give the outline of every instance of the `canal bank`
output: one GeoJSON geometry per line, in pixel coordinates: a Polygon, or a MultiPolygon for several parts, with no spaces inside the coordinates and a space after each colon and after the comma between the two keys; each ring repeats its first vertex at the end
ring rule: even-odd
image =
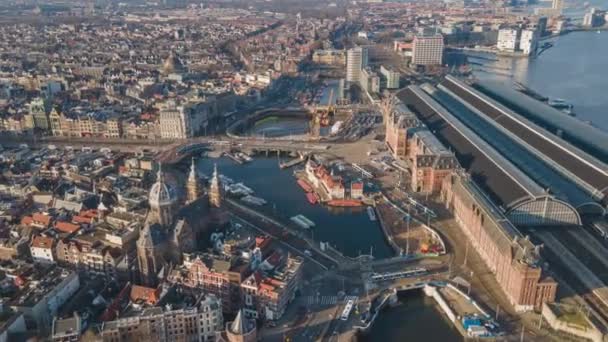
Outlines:
{"type": "Polygon", "coordinates": [[[358,340],[362,342],[389,341],[434,341],[457,342],[465,341],[458,331],[440,311],[433,298],[426,296],[421,289],[399,293],[397,303],[392,306],[386,306],[380,313],[369,332],[360,334],[358,340]]]}

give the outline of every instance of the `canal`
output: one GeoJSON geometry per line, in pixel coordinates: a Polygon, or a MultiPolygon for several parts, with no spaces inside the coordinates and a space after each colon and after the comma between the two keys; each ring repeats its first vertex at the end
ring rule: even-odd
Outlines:
{"type": "Polygon", "coordinates": [[[385,341],[426,341],[459,342],[463,341],[462,337],[456,329],[443,315],[439,310],[432,298],[426,296],[420,291],[410,291],[406,294],[399,294],[399,300],[396,306],[385,308],[378,317],[371,330],[366,334],[361,336],[360,341],[364,342],[385,341]]]}
{"type": "Polygon", "coordinates": [[[256,157],[252,162],[240,165],[229,159],[225,158],[214,159],[202,158],[197,162],[198,170],[207,176],[211,175],[214,163],[217,163],[218,172],[232,179],[236,182],[242,182],[255,191],[254,196],[263,198],[268,202],[264,207],[264,211],[272,211],[272,214],[287,222],[290,217],[300,214],[305,216],[316,224],[311,233],[316,241],[326,241],[346,255],[351,257],[372,252],[375,258],[384,258],[392,256],[392,251],[386,241],[377,221],[370,221],[365,208],[341,208],[337,209],[316,205],[312,205],[308,202],[302,189],[297,185],[292,169],[281,170],[278,166],[278,158],[274,157],[256,157]]]}

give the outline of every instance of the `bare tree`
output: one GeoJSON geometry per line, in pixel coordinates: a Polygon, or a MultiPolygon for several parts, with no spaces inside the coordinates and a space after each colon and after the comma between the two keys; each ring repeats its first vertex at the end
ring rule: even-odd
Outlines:
{"type": "Polygon", "coordinates": [[[382,100],[380,104],[380,107],[384,122],[387,122],[393,113],[398,102],[398,100],[395,94],[390,94],[382,100]]]}

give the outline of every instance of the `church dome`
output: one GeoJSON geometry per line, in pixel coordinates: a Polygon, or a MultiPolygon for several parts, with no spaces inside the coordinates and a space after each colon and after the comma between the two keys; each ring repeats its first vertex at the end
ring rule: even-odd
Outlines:
{"type": "Polygon", "coordinates": [[[149,198],[149,204],[151,208],[158,208],[173,205],[177,200],[175,192],[173,188],[164,182],[162,171],[159,170],[157,178],[157,182],[153,185],[150,191],[149,198]]]}
{"type": "Polygon", "coordinates": [[[185,68],[183,64],[179,58],[173,53],[171,53],[164,62],[162,70],[164,74],[178,73],[182,72],[185,68]]]}

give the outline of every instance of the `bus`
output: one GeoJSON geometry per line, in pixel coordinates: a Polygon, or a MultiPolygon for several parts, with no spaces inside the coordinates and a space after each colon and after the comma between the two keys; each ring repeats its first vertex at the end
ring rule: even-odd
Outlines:
{"type": "Polygon", "coordinates": [[[344,321],[347,321],[353,308],[354,302],[353,300],[349,300],[346,305],[341,315],[340,319],[344,321]]]}

